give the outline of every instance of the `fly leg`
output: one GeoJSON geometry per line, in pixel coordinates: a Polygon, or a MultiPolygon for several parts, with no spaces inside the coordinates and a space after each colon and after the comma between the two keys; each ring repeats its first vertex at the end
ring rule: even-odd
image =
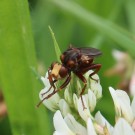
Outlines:
{"type": "Polygon", "coordinates": [[[52,77],[52,76],[49,71],[50,69],[49,67],[48,72],[48,79],[50,84],[50,88],[45,92],[41,94],[42,96],[48,93],[53,86],[55,92],[56,87],[55,87],[54,83],[58,81],[57,80],[53,80],[52,77]]]}
{"type": "Polygon", "coordinates": [[[69,83],[71,79],[71,75],[69,75],[63,84],[56,90],[55,90],[50,94],[44,98],[38,103],[37,107],[39,107],[41,103],[45,100],[49,98],[59,91],[66,87],[69,83]]]}
{"type": "Polygon", "coordinates": [[[76,75],[77,76],[78,76],[80,80],[84,83],[84,87],[83,87],[81,92],[80,95],[82,103],[83,108],[84,109],[82,110],[87,109],[84,104],[83,97],[82,96],[85,90],[87,85],[87,81],[83,75],[79,73],[75,73],[76,75]]]}
{"type": "Polygon", "coordinates": [[[49,71],[50,69],[49,67],[48,72],[48,78],[51,86],[55,89],[56,88],[54,84],[57,80],[54,80],[54,82],[52,76],[49,71]]]}
{"type": "Polygon", "coordinates": [[[54,92],[56,88],[54,84],[56,82],[58,81],[56,80],[55,80],[51,83],[53,83],[53,85],[51,85],[49,89],[45,92],[41,94],[43,96],[49,92],[52,87],[54,88],[54,92]]]}
{"type": "Polygon", "coordinates": [[[98,81],[98,80],[93,78],[92,76],[97,73],[100,69],[101,68],[101,64],[92,64],[90,67],[90,69],[95,69],[94,72],[92,72],[89,76],[91,79],[96,81],[97,83],[98,81]]]}
{"type": "Polygon", "coordinates": [[[97,73],[100,69],[101,68],[101,64],[91,64],[90,66],[83,69],[81,69],[81,71],[83,74],[87,72],[92,69],[95,69],[94,72],[92,72],[89,76],[91,79],[96,81],[97,83],[98,81],[98,80],[93,78],[92,76],[97,73]]]}

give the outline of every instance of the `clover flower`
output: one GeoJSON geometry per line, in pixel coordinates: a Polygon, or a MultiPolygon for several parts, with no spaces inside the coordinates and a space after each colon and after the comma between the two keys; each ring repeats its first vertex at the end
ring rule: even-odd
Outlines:
{"type": "MultiPolygon", "coordinates": [[[[43,101],[43,104],[49,109],[54,112],[59,109],[64,113],[65,109],[63,109],[63,107],[70,112],[70,108],[74,108],[74,109],[78,110],[81,101],[78,91],[81,92],[82,87],[79,80],[77,80],[77,87],[74,89],[76,89],[73,94],[73,92],[71,86],[72,85],[68,85],[66,89],[62,91],[64,91],[63,97],[62,97],[58,94],[62,92],[60,92],[55,94],[51,97],[48,99],[43,101]],[[79,101],[79,105],[78,103],[79,101]]],[[[93,71],[89,71],[86,75],[87,80],[91,80],[87,82],[89,83],[88,84],[87,87],[85,91],[85,95],[83,95],[84,101],[86,106],[88,105],[89,110],[90,112],[94,111],[94,109],[96,105],[97,100],[102,97],[102,88],[100,84],[100,81],[98,75],[95,75],[92,77],[98,80],[98,82],[94,81],[95,80],[88,79],[88,75],[93,71]],[[84,100],[86,99],[87,101],[84,100]]],[[[41,79],[45,87],[40,91],[39,96],[41,100],[49,94],[52,93],[53,89],[52,87],[49,92],[47,92],[50,87],[50,84],[48,78],[48,73],[46,73],[45,77],[41,77],[41,79]],[[44,94],[45,93],[47,94],[44,94]]],[[[79,110],[80,112],[80,109],[79,110]]]]}
{"type": "MultiPolygon", "coordinates": [[[[130,100],[128,96],[125,91],[119,90],[115,90],[111,87],[109,87],[110,92],[114,101],[116,122],[114,126],[109,123],[101,113],[99,110],[93,117],[93,112],[96,106],[96,104],[102,96],[102,88],[100,82],[99,76],[97,74],[93,76],[94,79],[98,79],[99,81],[97,82],[93,80],[90,79],[88,75],[93,71],[89,71],[86,75],[87,82],[87,87],[83,96],[82,97],[85,108],[85,110],[83,107],[81,98],[79,94],[83,86],[80,81],[76,78],[71,80],[74,80],[62,91],[53,95],[53,96],[48,99],[43,101],[43,104],[49,109],[54,112],[56,112],[54,114],[53,121],[55,130],[53,134],[54,135],[135,135],[135,96],[132,101],[131,103],[130,100]]],[[[48,75],[46,72],[46,76],[41,78],[45,86],[45,88],[40,91],[39,96],[41,100],[53,91],[53,89],[52,89],[47,93],[46,93],[50,87],[50,86],[48,79],[47,80],[48,75]],[[42,94],[45,93],[47,94],[42,94]]]]}
{"type": "Polygon", "coordinates": [[[120,76],[120,82],[118,84],[118,88],[119,88],[126,91],[127,92],[129,92],[133,97],[135,94],[135,63],[134,61],[128,53],[116,50],[113,50],[112,54],[114,58],[116,61],[115,65],[106,71],[105,74],[108,76],[112,76],[116,75],[120,76]]]}

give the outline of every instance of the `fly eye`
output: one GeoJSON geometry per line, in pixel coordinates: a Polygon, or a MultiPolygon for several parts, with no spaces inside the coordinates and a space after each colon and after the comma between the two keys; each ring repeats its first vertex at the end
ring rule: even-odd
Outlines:
{"type": "Polygon", "coordinates": [[[60,58],[63,63],[64,59],[65,55],[64,57],[63,53],[60,57],[60,58]]]}
{"type": "Polygon", "coordinates": [[[63,66],[62,66],[59,72],[60,77],[63,78],[67,76],[68,72],[67,68],[66,68],[63,66]]]}
{"type": "Polygon", "coordinates": [[[67,64],[69,68],[70,67],[71,68],[75,66],[75,62],[73,60],[69,60],[67,64]]]}

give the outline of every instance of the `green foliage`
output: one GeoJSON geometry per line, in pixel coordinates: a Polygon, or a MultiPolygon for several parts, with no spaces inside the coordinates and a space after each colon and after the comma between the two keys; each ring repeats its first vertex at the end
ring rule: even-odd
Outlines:
{"type": "MultiPolygon", "coordinates": [[[[103,56],[96,60],[103,65],[99,73],[100,75],[103,88],[103,93],[104,97],[98,104],[97,110],[101,110],[110,121],[112,124],[114,120],[113,118],[114,114],[113,105],[108,88],[111,84],[115,88],[119,81],[117,76],[111,78],[105,77],[104,73],[107,69],[113,65],[115,61],[112,57],[112,49],[117,48],[124,50],[134,57],[135,55],[135,45],[134,36],[131,30],[133,30],[134,26],[133,12],[131,12],[132,8],[133,1],[125,1],[121,0],[115,1],[110,0],[96,1],[95,0],[89,1],[83,1],[79,0],[73,1],[61,0],[57,1],[57,0],[44,1],[41,0],[36,8],[44,8],[40,13],[40,18],[44,18],[44,22],[46,25],[51,24],[57,36],[57,40],[59,41],[60,48],[66,49],[68,44],[73,43],[77,46],[85,46],[84,44],[88,44],[86,46],[91,46],[101,48],[102,52],[103,52],[103,56]],[[43,13],[48,19],[46,20],[42,15],[43,13]],[[46,11],[46,5],[50,6],[46,11]],[[108,107],[110,111],[106,111],[106,107],[108,107]],[[127,21],[127,17],[132,21],[127,21]],[[129,12],[131,14],[128,16],[129,12]],[[40,5],[42,2],[42,6],[40,5]]],[[[51,51],[44,51],[43,56],[40,52],[39,60],[43,58],[47,66],[48,64],[45,54],[53,52],[51,51]]],[[[35,20],[39,17],[37,14],[33,16],[34,22],[35,27],[35,20]]],[[[54,55],[50,54],[50,61],[53,61],[54,55]]],[[[47,31],[43,33],[44,37],[48,36],[47,35],[47,31]]],[[[44,41],[48,41],[47,46],[50,42],[47,37],[44,41]]],[[[41,46],[44,43],[40,42],[41,46]]],[[[42,24],[39,26],[42,27],[42,24]]],[[[37,32],[34,33],[37,34],[37,32]]],[[[37,48],[40,49],[40,47],[37,48]]]]}
{"type": "Polygon", "coordinates": [[[120,45],[120,46],[128,51],[129,51],[130,54],[135,57],[135,49],[134,44],[135,46],[135,40],[134,42],[133,37],[134,36],[130,37],[132,35],[128,35],[123,32],[125,30],[120,30],[122,29],[111,22],[108,21],[95,15],[91,12],[89,12],[77,4],[73,2],[65,0],[50,0],[55,4],[64,10],[68,12],[81,20],[82,20],[87,23],[87,24],[92,26],[96,29],[110,38],[120,45]]]}
{"type": "MultiPolygon", "coordinates": [[[[134,6],[135,4],[134,0],[84,0],[38,0],[30,1],[29,8],[27,1],[16,0],[10,1],[6,0],[2,0],[0,6],[0,65],[0,88],[2,89],[8,109],[9,123],[8,119],[0,121],[0,134],[7,135],[4,131],[3,125],[5,125],[10,135],[10,127],[14,135],[22,134],[31,135],[38,134],[40,135],[45,134],[49,135],[52,134],[52,124],[50,118],[50,116],[42,105],[39,109],[35,108],[35,107],[39,100],[38,96],[39,90],[43,88],[37,79],[33,74],[33,70],[39,78],[41,77],[37,73],[37,62],[42,63],[46,67],[43,70],[44,74],[50,64],[54,61],[59,61],[59,57],[61,53],[59,46],[63,52],[63,50],[67,49],[70,43],[77,47],[91,46],[100,48],[104,55],[96,60],[103,65],[99,73],[103,90],[103,99],[98,103],[97,110],[99,110],[113,123],[114,119],[112,119],[114,114],[113,105],[110,95],[108,91],[108,86],[116,87],[116,85],[119,81],[119,77],[107,78],[103,73],[109,68],[116,63],[112,57],[112,50],[116,48],[128,52],[131,56],[135,57],[135,42],[134,38],[135,30],[134,6]],[[52,45],[52,40],[49,31],[50,30],[53,39],[54,45],[52,45]],[[31,15],[31,19],[30,20],[28,8],[30,9],[31,15]],[[33,34],[31,30],[31,21],[32,19],[33,34]],[[53,32],[50,27],[48,31],[48,25],[49,25],[53,28],[53,32]],[[57,38],[55,39],[54,32],[57,38]]],[[[39,63],[38,66],[42,66],[39,63]]]]}
{"type": "Polygon", "coordinates": [[[45,110],[40,110],[35,107],[38,101],[38,93],[40,88],[38,82],[32,74],[30,67],[36,67],[36,62],[35,51],[32,32],[31,29],[31,22],[30,20],[27,1],[16,0],[10,1],[5,0],[1,1],[0,8],[0,19],[1,17],[0,26],[0,64],[1,62],[0,71],[0,75],[1,85],[7,106],[8,110],[9,119],[13,135],[26,134],[24,135],[50,134],[50,130],[49,121],[48,117],[46,114],[45,110]]]}
{"type": "Polygon", "coordinates": [[[60,63],[60,58],[61,52],[58,44],[55,37],[53,32],[50,26],[49,27],[50,33],[51,33],[54,44],[55,51],[57,58],[57,59],[60,63]]]}

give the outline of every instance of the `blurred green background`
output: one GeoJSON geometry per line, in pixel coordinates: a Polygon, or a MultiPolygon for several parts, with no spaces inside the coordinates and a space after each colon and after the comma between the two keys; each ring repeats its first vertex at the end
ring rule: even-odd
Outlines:
{"type": "Polygon", "coordinates": [[[118,76],[109,77],[105,75],[106,71],[116,63],[112,55],[112,50],[117,49],[127,53],[133,60],[135,56],[135,19],[134,15],[135,11],[135,0],[31,0],[27,1],[15,0],[10,1],[6,0],[1,0],[0,3],[0,90],[1,94],[0,103],[1,108],[0,109],[0,135],[50,135],[53,133],[52,114],[42,106],[38,109],[34,106],[39,102],[38,94],[42,86],[33,73],[32,69],[39,71],[40,75],[44,75],[48,67],[54,61],[56,61],[56,56],[52,38],[47,25],[50,25],[54,32],[61,51],[64,51],[71,44],[76,47],[91,47],[99,48],[104,54],[95,61],[101,63],[102,67],[98,74],[99,74],[101,80],[101,84],[103,88],[103,98],[98,102],[96,110],[101,110],[102,114],[108,119],[111,124],[114,124],[114,109],[112,100],[108,90],[109,85],[117,88],[117,83],[121,82],[121,78],[118,76]],[[7,110],[2,112],[3,106],[5,107],[6,103],[7,110]]]}

